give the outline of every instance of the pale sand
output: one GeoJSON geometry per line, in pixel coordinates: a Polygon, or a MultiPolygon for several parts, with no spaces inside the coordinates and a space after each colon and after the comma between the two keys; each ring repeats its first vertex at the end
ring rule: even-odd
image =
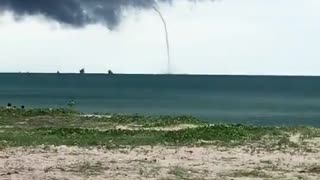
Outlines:
{"type": "Polygon", "coordinates": [[[152,127],[148,128],[132,124],[134,125],[118,125],[114,128],[116,129],[125,130],[147,130],[164,131],[176,131],[190,128],[194,128],[201,127],[200,125],[186,124],[182,124],[170,126],[164,127],[152,127]]]}
{"type": "Polygon", "coordinates": [[[0,151],[0,179],[23,179],[27,180],[48,179],[70,180],[85,179],[99,180],[108,179],[123,179],[127,180],[138,179],[289,179],[320,179],[320,152],[319,139],[315,139],[309,142],[309,150],[299,151],[296,149],[289,148],[279,151],[269,151],[265,149],[258,149],[254,145],[228,148],[215,146],[191,147],[173,147],[157,146],[153,147],[147,146],[133,148],[113,149],[110,150],[102,148],[86,148],[59,146],[42,147],[32,148],[10,148],[0,151]]]}

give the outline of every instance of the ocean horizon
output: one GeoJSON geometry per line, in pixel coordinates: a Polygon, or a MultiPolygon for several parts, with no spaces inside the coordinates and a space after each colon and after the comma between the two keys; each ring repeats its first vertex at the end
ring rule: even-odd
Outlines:
{"type": "MultiPolygon", "coordinates": [[[[102,73],[104,72],[86,72],[81,75],[130,75],[136,75],[157,76],[226,76],[230,76],[257,77],[320,77],[320,73],[319,75],[313,74],[262,74],[244,74],[238,73],[240,74],[235,73],[235,74],[214,73],[210,74],[206,73],[201,74],[201,73],[150,73],[121,73],[113,72],[113,74],[108,74],[108,72],[102,73]]],[[[53,72],[31,72],[25,71],[27,72],[0,72],[0,75],[21,74],[46,75],[44,74],[51,75],[57,74],[64,75],[80,75],[82,74],[78,72],[59,72],[61,71],[53,72]]]]}

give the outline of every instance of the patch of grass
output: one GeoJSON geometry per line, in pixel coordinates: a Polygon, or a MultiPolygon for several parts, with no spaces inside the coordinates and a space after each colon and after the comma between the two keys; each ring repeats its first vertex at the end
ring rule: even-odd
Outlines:
{"type": "Polygon", "coordinates": [[[24,146],[49,145],[64,145],[87,146],[106,145],[109,147],[117,147],[121,145],[141,145],[156,144],[160,143],[161,139],[161,133],[154,131],[138,131],[120,130],[116,130],[100,131],[92,129],[72,128],[40,128],[36,129],[29,130],[19,129],[12,129],[0,134],[0,139],[2,139],[2,146],[24,146]]]}
{"type": "Polygon", "coordinates": [[[260,163],[262,163],[272,165],[274,163],[270,160],[261,160],[260,163]]]}
{"type": "Polygon", "coordinates": [[[177,180],[190,180],[188,179],[192,180],[189,177],[189,175],[188,170],[178,166],[177,166],[173,168],[167,173],[173,175],[174,175],[177,180]]]}
{"type": "Polygon", "coordinates": [[[67,168],[72,172],[74,172],[86,175],[87,176],[99,175],[100,174],[107,168],[103,167],[101,162],[97,162],[93,163],[89,162],[84,162],[80,163],[77,163],[73,164],[67,168]]]}
{"type": "Polygon", "coordinates": [[[278,128],[259,127],[238,125],[209,125],[207,126],[201,126],[196,128],[184,129],[176,131],[137,130],[130,130],[110,129],[105,131],[101,131],[93,129],[77,128],[38,128],[30,129],[16,128],[4,130],[0,132],[1,146],[20,146],[49,145],[66,145],[89,146],[94,146],[99,145],[111,147],[116,147],[130,145],[130,146],[149,145],[156,145],[160,144],[169,145],[196,145],[202,140],[214,143],[219,141],[221,145],[239,144],[249,142],[259,142],[263,136],[274,136],[274,138],[278,139],[277,144],[286,144],[291,143],[281,138],[287,133],[278,128]],[[281,134],[285,134],[282,137],[281,134]]]}
{"type": "Polygon", "coordinates": [[[130,115],[111,114],[103,115],[96,114],[96,116],[81,116],[81,113],[77,112],[70,108],[52,109],[17,109],[1,108],[0,106],[0,127],[9,125],[14,127],[25,128],[53,127],[71,127],[75,128],[79,127],[86,128],[103,128],[101,129],[113,128],[117,125],[137,125],[144,128],[151,127],[162,127],[173,126],[181,124],[205,124],[200,120],[190,116],[152,116],[130,115]]]}
{"type": "Polygon", "coordinates": [[[319,165],[315,165],[311,167],[306,170],[305,172],[317,174],[320,174],[320,166],[319,165]]]}
{"type": "Polygon", "coordinates": [[[320,129],[318,128],[307,127],[299,126],[301,127],[290,128],[287,130],[293,134],[299,134],[302,136],[299,138],[304,139],[308,139],[313,138],[320,137],[320,129]]]}
{"type": "Polygon", "coordinates": [[[286,136],[279,137],[279,139],[276,145],[277,145],[278,149],[282,149],[286,147],[290,147],[297,148],[299,145],[297,143],[293,142],[290,141],[289,137],[285,135],[286,136]]]}
{"type": "Polygon", "coordinates": [[[16,109],[0,108],[0,127],[11,126],[14,128],[26,128],[49,127],[68,127],[73,125],[71,124],[77,124],[82,123],[78,117],[79,113],[71,109],[44,109],[46,108],[40,109],[16,109]]]}
{"type": "Polygon", "coordinates": [[[102,162],[91,162],[85,161],[87,162],[82,162],[74,163],[70,165],[63,167],[59,166],[55,167],[49,167],[43,170],[47,173],[53,170],[59,170],[65,172],[70,172],[75,173],[82,174],[86,176],[93,176],[101,174],[104,170],[109,169],[105,167],[104,168],[102,162]]]}
{"type": "Polygon", "coordinates": [[[147,178],[154,178],[159,175],[161,167],[157,167],[151,166],[148,165],[147,167],[143,166],[143,167],[139,169],[139,174],[144,177],[147,178]]]}
{"type": "Polygon", "coordinates": [[[24,109],[8,108],[0,107],[0,115],[3,117],[30,117],[47,115],[50,116],[63,116],[74,115],[78,113],[74,110],[70,108],[59,108],[55,109],[49,108],[29,109],[24,109]]]}
{"type": "MultiPolygon", "coordinates": [[[[140,126],[145,128],[152,127],[165,127],[177,125],[182,124],[204,124],[204,122],[199,120],[199,119],[189,116],[176,116],[178,117],[172,116],[144,116],[136,114],[137,115],[124,115],[114,114],[107,118],[105,117],[100,118],[96,118],[97,121],[104,122],[110,122],[121,125],[126,125],[131,124],[140,125],[140,126]]],[[[86,118],[89,119],[91,118],[86,118]]]]}
{"type": "Polygon", "coordinates": [[[168,116],[146,117],[138,115],[116,115],[84,117],[71,109],[35,109],[29,110],[0,108],[0,147],[17,146],[54,145],[103,146],[110,148],[129,145],[131,146],[164,144],[162,145],[190,145],[215,144],[228,146],[246,143],[267,142],[273,142],[267,146],[284,148],[289,146],[294,147],[298,146],[289,141],[290,134],[302,134],[305,138],[320,137],[319,129],[303,127],[295,128],[259,127],[234,124],[221,124],[209,125],[195,118],[187,116],[174,117],[168,116]],[[172,126],[180,124],[196,124],[200,126],[193,128],[183,129],[175,131],[160,131],[143,129],[135,130],[118,130],[113,127],[121,124],[126,125],[135,124],[144,127],[162,127],[172,126]]]}
{"type": "Polygon", "coordinates": [[[228,175],[228,176],[233,177],[243,177],[260,178],[271,178],[271,176],[264,172],[259,170],[238,170],[234,172],[228,175]]]}
{"type": "Polygon", "coordinates": [[[185,144],[193,143],[200,140],[209,141],[215,141],[225,143],[241,143],[245,141],[255,141],[260,140],[263,136],[268,135],[274,136],[282,133],[279,128],[259,127],[241,125],[225,124],[217,124],[215,125],[209,125],[191,129],[182,129],[184,130],[170,132],[166,134],[166,138],[173,142],[185,144]]]}

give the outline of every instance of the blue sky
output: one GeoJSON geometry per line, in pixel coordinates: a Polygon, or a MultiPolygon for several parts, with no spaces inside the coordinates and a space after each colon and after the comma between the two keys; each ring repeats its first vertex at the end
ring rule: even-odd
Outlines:
{"type": "MultiPolygon", "coordinates": [[[[320,0],[220,0],[215,2],[191,3],[183,0],[175,1],[172,6],[160,4],[160,8],[167,21],[170,39],[172,58],[172,73],[205,74],[239,74],[282,75],[320,75],[320,54],[318,50],[320,39],[320,22],[320,0]]],[[[91,25],[81,29],[64,28],[56,22],[48,21],[42,17],[26,17],[23,21],[15,22],[9,12],[0,16],[0,72],[54,72],[58,70],[62,72],[77,72],[81,67],[92,73],[105,73],[109,69],[119,73],[165,73],[167,68],[166,50],[163,27],[160,19],[154,11],[127,10],[123,15],[123,21],[113,32],[100,25],[91,25]]]]}

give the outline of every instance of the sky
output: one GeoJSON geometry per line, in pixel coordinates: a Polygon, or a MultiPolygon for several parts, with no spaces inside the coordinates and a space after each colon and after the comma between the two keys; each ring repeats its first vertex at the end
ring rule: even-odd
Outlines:
{"type": "MultiPolygon", "coordinates": [[[[320,53],[319,49],[320,35],[320,0],[220,0],[213,2],[207,1],[194,3],[183,0],[176,0],[171,5],[160,3],[159,7],[167,23],[171,54],[171,73],[180,74],[234,74],[257,75],[320,75],[320,53]]],[[[122,21],[111,30],[102,24],[91,24],[82,28],[66,26],[38,15],[25,17],[16,21],[11,12],[3,12],[0,16],[0,72],[77,72],[84,67],[87,73],[105,73],[110,69],[116,73],[139,73],[156,74],[167,73],[167,59],[164,28],[159,15],[151,9],[127,9],[121,13],[122,21]]]]}

